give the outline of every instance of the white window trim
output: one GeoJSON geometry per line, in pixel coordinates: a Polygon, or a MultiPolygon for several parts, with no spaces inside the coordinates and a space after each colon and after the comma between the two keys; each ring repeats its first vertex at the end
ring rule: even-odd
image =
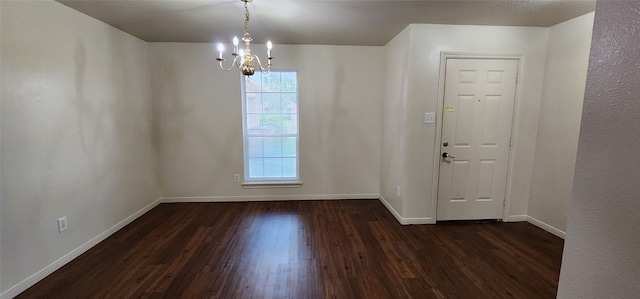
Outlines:
{"type": "MultiPolygon", "coordinates": [[[[246,99],[246,77],[240,73],[241,83],[242,118],[243,148],[244,179],[241,186],[246,189],[275,188],[294,188],[301,187],[302,183],[300,171],[300,109],[298,105],[297,130],[297,134],[295,135],[290,134],[284,135],[280,135],[280,137],[296,137],[296,171],[297,177],[293,178],[289,177],[285,178],[278,178],[268,179],[264,178],[258,179],[249,179],[248,146],[247,126],[246,99]]],[[[297,82],[299,77],[299,72],[296,70],[291,70],[283,69],[281,70],[272,70],[272,72],[296,72],[296,80],[297,82]]],[[[296,82],[296,99],[299,105],[300,94],[299,93],[299,84],[296,82]]]]}
{"type": "Polygon", "coordinates": [[[242,183],[242,187],[246,189],[257,189],[278,188],[298,188],[302,187],[303,181],[246,181],[242,183]]]}

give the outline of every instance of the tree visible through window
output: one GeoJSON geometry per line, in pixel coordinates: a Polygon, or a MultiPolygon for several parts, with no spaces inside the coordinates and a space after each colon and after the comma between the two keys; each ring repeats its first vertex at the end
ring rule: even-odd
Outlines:
{"type": "Polygon", "coordinates": [[[299,181],[298,160],[298,124],[297,71],[272,71],[265,74],[257,72],[253,76],[243,77],[243,113],[245,181],[299,181]]]}

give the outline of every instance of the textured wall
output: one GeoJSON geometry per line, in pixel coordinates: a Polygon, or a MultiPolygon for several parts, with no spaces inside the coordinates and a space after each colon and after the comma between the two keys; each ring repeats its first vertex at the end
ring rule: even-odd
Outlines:
{"type": "Polygon", "coordinates": [[[640,1],[598,1],[596,9],[593,36],[573,187],[558,294],[558,298],[640,298],[640,213],[640,42],[640,1]]]}
{"type": "Polygon", "coordinates": [[[1,149],[2,177],[1,228],[2,242],[0,283],[4,292],[35,274],[41,275],[50,265],[155,201],[159,198],[156,171],[157,157],[152,141],[152,116],[146,43],[56,2],[50,1],[2,1],[1,30],[1,54],[2,70],[1,149]],[[57,218],[67,215],[69,227],[65,233],[58,233],[57,218]]]}
{"type": "MultiPolygon", "coordinates": [[[[150,68],[160,155],[163,196],[179,200],[245,200],[253,198],[289,199],[375,197],[379,192],[382,97],[384,77],[383,47],[300,45],[276,45],[273,51],[275,69],[292,69],[298,71],[300,121],[300,173],[303,185],[299,188],[244,189],[242,185],[233,181],[233,174],[243,175],[243,160],[240,83],[241,77],[238,71],[226,72],[220,70],[215,59],[215,44],[149,43],[150,68]]],[[[251,49],[256,53],[265,53],[261,45],[256,45],[251,49]]]]}
{"type": "Polygon", "coordinates": [[[549,32],[542,97],[538,124],[533,175],[527,213],[537,225],[546,225],[558,235],[562,235],[566,230],[566,220],[571,193],[582,109],[590,48],[594,13],[567,21],[549,28],[549,32]]]}

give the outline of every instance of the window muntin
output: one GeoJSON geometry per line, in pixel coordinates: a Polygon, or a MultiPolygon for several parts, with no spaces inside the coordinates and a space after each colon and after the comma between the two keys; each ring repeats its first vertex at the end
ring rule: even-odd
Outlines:
{"type": "Polygon", "coordinates": [[[272,71],[266,74],[258,72],[250,77],[243,76],[243,113],[245,181],[252,182],[285,181],[299,181],[298,140],[298,104],[297,71],[272,71]]]}

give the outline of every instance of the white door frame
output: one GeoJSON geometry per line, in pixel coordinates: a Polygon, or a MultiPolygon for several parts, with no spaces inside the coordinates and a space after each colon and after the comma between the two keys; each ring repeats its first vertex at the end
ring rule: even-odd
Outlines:
{"type": "MultiPolygon", "coordinates": [[[[434,146],[434,164],[432,196],[432,207],[431,207],[433,223],[436,223],[437,216],[438,188],[439,184],[440,162],[441,158],[440,154],[442,139],[442,126],[444,99],[445,81],[446,65],[447,59],[493,59],[518,60],[518,73],[515,82],[520,83],[520,76],[522,69],[523,54],[496,54],[449,52],[441,52],[436,113],[436,134],[434,146]]],[[[502,221],[507,222],[509,218],[509,210],[511,199],[511,186],[513,175],[513,156],[514,143],[517,133],[515,129],[515,125],[519,119],[519,115],[516,113],[519,109],[521,96],[520,91],[519,84],[516,85],[514,104],[514,111],[511,124],[511,137],[512,141],[509,150],[505,196],[502,217],[502,221]]]]}

